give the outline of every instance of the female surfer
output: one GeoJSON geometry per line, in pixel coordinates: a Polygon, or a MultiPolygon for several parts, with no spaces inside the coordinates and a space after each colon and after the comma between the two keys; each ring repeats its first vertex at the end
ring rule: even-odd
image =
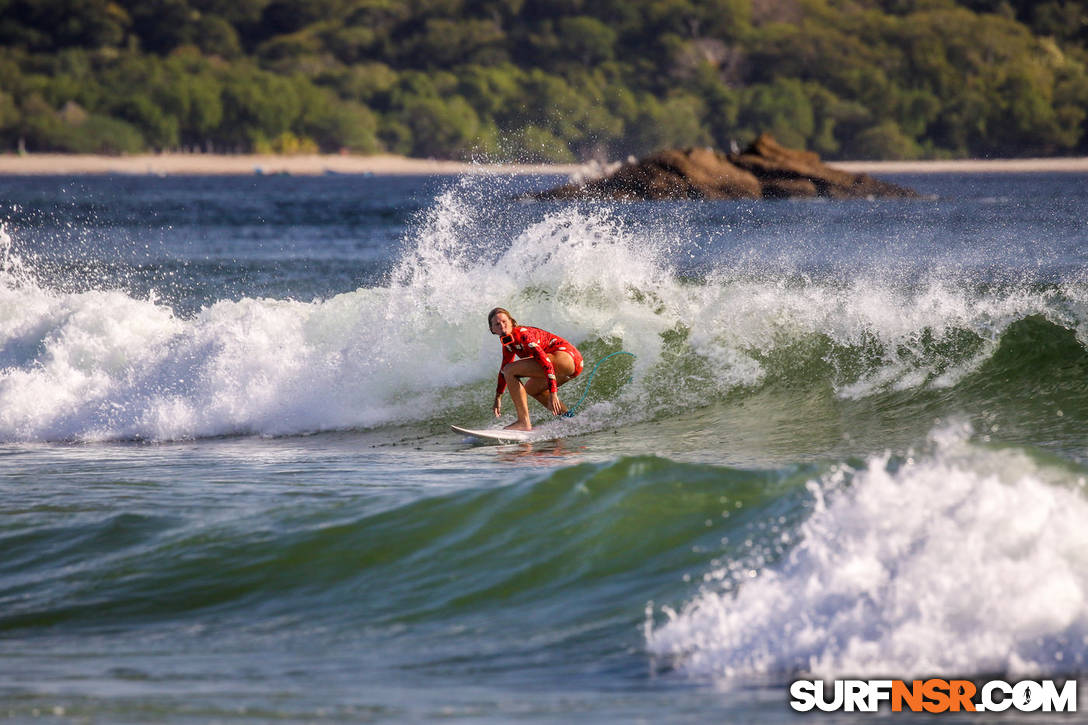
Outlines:
{"type": "Polygon", "coordinates": [[[506,309],[497,307],[489,312],[488,321],[490,332],[499,336],[502,346],[502,358],[493,409],[495,416],[500,417],[502,393],[509,387],[518,420],[505,428],[528,431],[532,429],[528,408],[527,397],[531,395],[555,415],[561,415],[567,411],[557,393],[558,387],[581,373],[583,366],[582,356],[573,345],[561,338],[539,328],[519,326],[506,309]]]}

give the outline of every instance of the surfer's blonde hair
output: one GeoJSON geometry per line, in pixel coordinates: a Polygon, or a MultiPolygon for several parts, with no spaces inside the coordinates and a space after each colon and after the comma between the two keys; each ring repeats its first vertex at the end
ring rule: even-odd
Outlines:
{"type": "Polygon", "coordinates": [[[493,320],[499,313],[506,314],[511,321],[512,325],[516,326],[517,322],[509,311],[501,307],[496,307],[490,311],[487,318],[489,331],[493,320]]]}

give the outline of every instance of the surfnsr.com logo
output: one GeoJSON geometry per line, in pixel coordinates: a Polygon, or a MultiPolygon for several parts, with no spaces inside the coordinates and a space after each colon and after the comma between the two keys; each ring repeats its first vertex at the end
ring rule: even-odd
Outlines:
{"type": "Polygon", "coordinates": [[[1069,679],[1059,688],[1053,680],[1008,682],[996,679],[979,685],[969,680],[926,679],[909,681],[899,680],[835,680],[829,684],[819,680],[797,680],[790,685],[791,709],[801,712],[819,711],[875,712],[887,704],[894,713],[903,711],[935,713],[956,712],[1000,712],[1012,709],[1022,712],[1077,712],[1077,680],[1069,679]]]}

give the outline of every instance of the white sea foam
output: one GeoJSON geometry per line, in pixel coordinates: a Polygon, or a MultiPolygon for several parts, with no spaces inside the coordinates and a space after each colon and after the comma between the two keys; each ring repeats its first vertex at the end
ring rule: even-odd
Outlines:
{"type": "MultiPolygon", "coordinates": [[[[679,279],[671,260],[685,256],[682,242],[620,221],[611,211],[569,207],[551,209],[512,233],[508,244],[486,249],[477,241],[489,220],[466,190],[455,188],[441,195],[407,242],[399,262],[387,283],[312,302],[266,299],[223,300],[186,319],[153,298],[139,300],[113,289],[65,293],[40,284],[5,243],[0,289],[0,440],[138,438],[167,439],[240,433],[277,434],[432,420],[453,407],[478,401],[482,420],[490,407],[487,392],[497,370],[498,346],[486,330],[485,313],[496,304],[511,309],[522,323],[550,329],[578,344],[606,340],[636,354],[634,382],[619,395],[639,404],[631,415],[650,417],[767,380],[769,352],[817,335],[836,346],[864,348],[874,360],[861,372],[844,372],[832,383],[843,397],[860,397],[885,388],[952,384],[992,353],[1003,330],[1014,321],[1037,313],[1071,326],[1046,295],[1028,292],[983,295],[938,281],[910,290],[872,278],[845,285],[758,280],[735,271],[724,271],[698,283],[679,279]],[[965,330],[984,341],[973,356],[948,362],[928,354],[924,343],[965,330]],[[695,372],[675,360],[696,362],[695,372]]],[[[578,383],[564,389],[567,398],[580,392],[578,383]]]]}
{"type": "MultiPolygon", "coordinates": [[[[525,229],[498,258],[475,254],[470,244],[472,219],[457,195],[447,194],[425,220],[388,284],[311,302],[260,299],[217,302],[186,320],[153,299],[135,299],[116,289],[65,294],[38,284],[7,251],[0,295],[0,440],[147,438],[159,440],[238,433],[277,434],[426,420],[459,400],[449,391],[465,385],[488,388],[498,367],[499,348],[486,329],[486,312],[497,303],[516,308],[523,320],[581,340],[590,335],[626,337],[624,325],[633,322],[608,301],[623,303],[625,284],[660,286],[667,275],[626,238],[615,236],[607,219],[561,214],[525,229]],[[629,260],[624,272],[609,278],[596,273],[619,251],[629,260]]],[[[484,416],[490,407],[487,393],[477,396],[484,416]]]]}
{"type": "MultiPolygon", "coordinates": [[[[1088,505],[1083,480],[1065,469],[1042,465],[1022,452],[976,447],[961,429],[947,429],[936,434],[933,451],[892,467],[887,457],[875,457],[859,472],[840,470],[811,485],[815,508],[796,533],[796,545],[782,561],[734,587],[715,583],[677,611],[666,610],[667,622],[647,630],[647,645],[652,654],[675,659],[678,669],[699,678],[788,677],[805,671],[823,676],[896,676],[1064,673],[1083,670],[1088,661],[1088,505]]],[[[737,583],[725,566],[708,574],[707,581],[737,583]]]]}

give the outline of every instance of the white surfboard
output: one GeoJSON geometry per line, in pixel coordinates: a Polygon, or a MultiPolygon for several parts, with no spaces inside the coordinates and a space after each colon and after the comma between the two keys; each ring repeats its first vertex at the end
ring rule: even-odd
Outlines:
{"type": "Polygon", "coordinates": [[[484,440],[492,440],[500,442],[522,442],[551,440],[561,436],[563,427],[558,420],[538,426],[530,431],[525,431],[501,429],[472,429],[451,425],[451,429],[456,432],[484,440]]]}

